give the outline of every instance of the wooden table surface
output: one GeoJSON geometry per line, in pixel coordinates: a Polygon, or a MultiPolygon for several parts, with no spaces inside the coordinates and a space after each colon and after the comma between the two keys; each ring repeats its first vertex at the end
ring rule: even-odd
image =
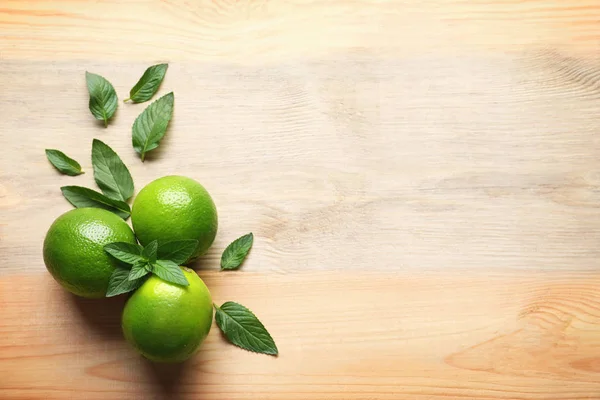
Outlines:
{"type": "Polygon", "coordinates": [[[600,2],[596,0],[392,1],[141,0],[91,1],[0,0],[0,399],[285,399],[413,399],[417,400],[498,399],[600,399],[600,2]],[[120,335],[120,314],[124,299],[83,301],[65,293],[46,272],[41,255],[42,240],[52,220],[72,207],[61,197],[60,186],[71,184],[94,187],[90,157],[92,138],[100,138],[115,149],[130,168],[137,190],[160,176],[179,173],[200,180],[212,194],[219,210],[220,230],[210,253],[194,266],[209,286],[217,304],[231,299],[251,307],[270,330],[281,352],[278,358],[248,353],[226,343],[215,326],[196,359],[179,366],[152,365],[134,353],[120,335]],[[162,146],[142,164],[131,146],[131,124],[146,105],[120,104],[114,120],[106,130],[88,112],[84,70],[108,77],[122,100],[147,66],[159,62],[171,63],[160,93],[175,92],[174,118],[162,146]],[[231,240],[251,230],[256,236],[254,248],[241,271],[218,273],[219,254],[231,240]],[[44,148],[59,148],[81,162],[87,174],[75,178],[59,175],[45,159],[44,148]]]}

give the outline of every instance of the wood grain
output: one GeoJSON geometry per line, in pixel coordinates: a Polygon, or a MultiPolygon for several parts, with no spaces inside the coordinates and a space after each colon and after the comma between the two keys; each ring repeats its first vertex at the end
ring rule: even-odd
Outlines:
{"type": "Polygon", "coordinates": [[[236,274],[202,273],[217,302],[232,298],[251,305],[272,332],[282,354],[277,358],[251,354],[228,345],[214,327],[199,356],[182,366],[155,366],[139,358],[121,339],[119,322],[122,299],[101,302],[80,300],[62,291],[47,275],[14,275],[10,282],[2,279],[3,307],[3,321],[0,332],[3,342],[0,365],[1,387],[8,399],[40,398],[59,399],[79,396],[92,399],[148,398],[207,399],[278,399],[282,398],[381,399],[600,399],[598,350],[600,346],[600,275],[596,273],[556,273],[512,272],[493,274],[469,271],[462,273],[427,273],[419,272],[371,273],[364,271],[300,273],[287,275],[252,273],[236,274]]]}
{"type": "Polygon", "coordinates": [[[0,5],[0,299],[0,399],[452,399],[569,400],[600,399],[600,249],[600,122],[600,3],[591,0],[429,1],[185,1],[171,0],[75,1],[1,0],[0,5]],[[123,341],[118,323],[123,300],[83,301],[66,294],[46,273],[41,256],[41,242],[50,223],[69,208],[58,188],[67,183],[94,187],[89,150],[94,137],[112,146],[131,169],[137,190],[163,174],[185,174],[201,181],[213,195],[220,215],[220,230],[212,250],[194,266],[208,284],[217,302],[236,300],[252,308],[271,331],[282,354],[277,358],[250,354],[227,344],[214,328],[198,357],[181,366],[156,366],[143,361],[123,341]],[[171,63],[160,94],[175,91],[175,116],[161,147],[142,165],[130,144],[131,124],[145,105],[121,104],[108,130],[96,123],[88,112],[84,70],[107,76],[122,99],[147,66],[160,60],[171,63]],[[231,240],[252,230],[256,243],[242,270],[234,273],[216,273],[221,251],[231,240]],[[45,160],[44,148],[58,148],[80,162],[87,174],[75,178],[58,175],[45,160]]]}
{"type": "Polygon", "coordinates": [[[433,52],[445,54],[468,50],[489,51],[513,51],[539,46],[582,52],[597,50],[600,37],[597,24],[600,6],[596,0],[578,0],[566,2],[558,0],[467,1],[459,0],[402,1],[344,0],[327,1],[207,0],[188,1],[178,0],[144,0],[83,2],[76,0],[49,1],[3,0],[0,15],[6,45],[2,53],[12,58],[56,60],[57,52],[60,58],[131,60],[162,57],[172,60],[220,60],[239,63],[261,63],[278,60],[367,50],[390,56],[433,52]]]}

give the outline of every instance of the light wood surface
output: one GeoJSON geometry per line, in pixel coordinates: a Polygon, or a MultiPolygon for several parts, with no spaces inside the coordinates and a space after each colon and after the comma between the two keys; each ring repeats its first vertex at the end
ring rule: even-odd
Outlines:
{"type": "Polygon", "coordinates": [[[413,399],[420,400],[497,399],[600,400],[600,2],[591,0],[429,1],[181,1],[177,0],[65,1],[0,0],[0,399],[413,399]],[[195,266],[219,303],[232,299],[252,308],[270,330],[281,352],[278,358],[247,353],[226,343],[214,326],[199,356],[181,366],[156,366],[142,360],[122,340],[119,323],[123,298],[87,302],[67,294],[48,276],[41,257],[41,244],[51,221],[70,208],[58,189],[66,183],[94,187],[89,154],[93,137],[113,146],[130,168],[137,190],[163,174],[184,174],[201,181],[213,195],[220,215],[220,230],[212,250],[195,266]],[[108,130],[94,121],[88,110],[84,70],[107,76],[123,99],[146,67],[157,62],[171,63],[160,93],[175,92],[175,116],[161,147],[142,164],[131,147],[131,124],[146,105],[121,104],[108,130]],[[241,271],[218,273],[219,254],[231,240],[251,230],[256,236],[254,248],[241,271]],[[74,178],[59,175],[45,160],[44,148],[58,148],[82,163],[87,174],[74,178]]]}

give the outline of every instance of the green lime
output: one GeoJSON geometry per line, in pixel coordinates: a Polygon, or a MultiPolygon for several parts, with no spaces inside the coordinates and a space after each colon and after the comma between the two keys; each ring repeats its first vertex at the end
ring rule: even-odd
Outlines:
{"type": "Polygon", "coordinates": [[[118,262],[106,253],[103,248],[107,244],[114,242],[135,243],[135,237],[131,229],[123,219],[108,211],[97,208],[79,208],[67,212],[57,218],[51,226],[46,235],[43,247],[43,257],[47,268],[57,282],[61,284],[65,289],[77,295],[90,298],[100,298],[105,296],[110,276],[118,262]]]}
{"type": "Polygon", "coordinates": [[[213,314],[213,304],[209,290],[201,279],[193,270],[183,267],[182,269],[189,283],[187,287],[167,282],[153,275],[137,290],[129,298],[124,309],[122,319],[122,328],[126,340],[148,359],[158,362],[181,362],[191,357],[198,349],[201,343],[209,333],[211,327],[213,314]]]}
{"type": "Polygon", "coordinates": [[[198,245],[189,261],[205,253],[213,243],[217,232],[218,222],[216,207],[210,195],[202,185],[193,179],[181,176],[165,176],[150,183],[141,190],[135,199],[131,215],[133,228],[140,243],[144,246],[157,239],[160,244],[168,241],[189,239],[198,240],[198,245]]]}

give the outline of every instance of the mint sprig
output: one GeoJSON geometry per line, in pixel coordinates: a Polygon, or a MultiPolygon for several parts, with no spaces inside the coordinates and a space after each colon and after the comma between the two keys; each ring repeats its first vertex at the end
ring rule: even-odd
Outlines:
{"type": "Polygon", "coordinates": [[[138,288],[143,284],[145,280],[144,278],[140,278],[133,280],[129,280],[128,277],[130,273],[130,270],[121,267],[117,267],[113,272],[110,278],[107,290],[106,297],[112,297],[120,294],[127,293],[134,290],[138,288]]]}
{"type": "Polygon", "coordinates": [[[273,339],[265,327],[254,314],[247,308],[241,304],[229,301],[225,303],[220,307],[215,304],[216,313],[215,319],[218,326],[229,341],[235,345],[249,351],[271,355],[278,355],[278,349],[273,339]]]}
{"type": "Polygon", "coordinates": [[[128,169],[121,159],[113,149],[98,139],[94,139],[92,145],[92,162],[94,173],[94,177],[97,184],[106,196],[119,201],[126,201],[133,196],[134,188],[134,182],[128,169]]]}
{"type": "MultiPolygon", "coordinates": [[[[126,220],[131,215],[131,208],[126,202],[132,195],[134,190],[132,178],[127,168],[119,157],[109,146],[98,140],[94,139],[92,147],[92,162],[94,170],[94,177],[103,194],[91,189],[79,186],[65,186],[61,187],[62,194],[75,208],[91,207],[104,209],[112,212],[126,220]]],[[[71,159],[78,166],[80,165],[71,159]]]]}
{"type": "Polygon", "coordinates": [[[160,142],[164,136],[172,116],[174,101],[174,93],[170,92],[152,103],[138,116],[133,125],[132,130],[132,144],[136,152],[140,153],[141,161],[145,160],[146,153],[158,147],[160,142]]]}
{"type": "Polygon", "coordinates": [[[95,118],[104,122],[105,127],[108,127],[108,122],[114,114],[117,108],[118,103],[117,99],[117,95],[112,84],[102,76],[88,72],[86,72],[86,82],[90,98],[89,101],[89,107],[90,111],[95,118]]]}
{"type": "Polygon", "coordinates": [[[109,254],[115,258],[125,263],[129,264],[133,264],[146,260],[142,255],[143,247],[137,244],[133,244],[125,242],[114,242],[104,246],[104,250],[109,254]]]}
{"type": "Polygon", "coordinates": [[[186,263],[193,253],[198,245],[198,241],[194,240],[177,240],[163,243],[159,245],[157,252],[157,258],[165,260],[170,260],[180,265],[186,263]]]}
{"type": "Polygon", "coordinates": [[[157,260],[151,264],[152,272],[160,278],[168,282],[169,282],[184,286],[188,286],[189,284],[186,278],[178,264],[172,261],[168,260],[157,260]]]}
{"type": "Polygon", "coordinates": [[[235,240],[230,244],[227,247],[224,251],[221,258],[221,270],[235,270],[239,268],[253,245],[253,234],[249,233],[235,240]]]}
{"type": "Polygon", "coordinates": [[[147,262],[151,264],[157,261],[157,256],[158,242],[159,241],[155,240],[151,242],[143,249],[142,254],[142,255],[147,262]]]}
{"type": "Polygon", "coordinates": [[[149,268],[148,267],[148,263],[144,261],[140,261],[142,262],[136,262],[132,267],[128,276],[128,280],[135,280],[145,276],[149,274],[150,272],[149,268]]]}
{"type": "Polygon", "coordinates": [[[130,91],[130,97],[124,100],[125,103],[130,100],[135,103],[141,103],[150,100],[158,90],[163,80],[169,64],[158,64],[147,68],[142,76],[130,91]]]}
{"type": "Polygon", "coordinates": [[[64,153],[58,150],[54,149],[46,149],[45,151],[47,158],[50,162],[57,170],[63,174],[71,176],[76,176],[84,173],[83,172],[79,163],[73,159],[69,157],[64,153]]]}
{"type": "Polygon", "coordinates": [[[189,284],[180,266],[180,260],[187,260],[192,254],[198,244],[195,240],[172,241],[160,246],[156,240],[143,247],[137,244],[118,242],[107,244],[103,249],[111,256],[126,264],[122,267],[117,268],[110,278],[109,285],[106,296],[110,297],[135,290],[152,274],[167,282],[187,287],[189,284]]]}
{"type": "Polygon", "coordinates": [[[130,216],[131,210],[129,205],[122,201],[112,199],[103,194],[88,188],[77,186],[63,186],[61,189],[63,195],[71,204],[77,208],[90,207],[105,209],[114,213],[125,220],[130,216]]]}

